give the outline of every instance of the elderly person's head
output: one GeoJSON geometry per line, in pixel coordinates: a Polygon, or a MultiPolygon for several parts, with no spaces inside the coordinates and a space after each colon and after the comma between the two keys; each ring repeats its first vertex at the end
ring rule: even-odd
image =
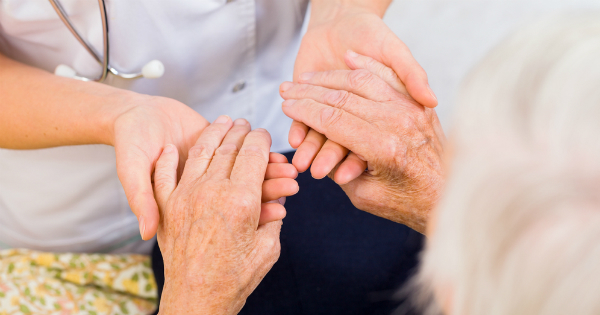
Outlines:
{"type": "Polygon", "coordinates": [[[450,175],[443,198],[439,206],[418,279],[427,296],[436,301],[429,311],[463,315],[526,314],[600,314],[600,13],[549,18],[519,32],[500,45],[477,67],[466,81],[459,100],[459,106],[450,139],[451,148],[450,175]]]}

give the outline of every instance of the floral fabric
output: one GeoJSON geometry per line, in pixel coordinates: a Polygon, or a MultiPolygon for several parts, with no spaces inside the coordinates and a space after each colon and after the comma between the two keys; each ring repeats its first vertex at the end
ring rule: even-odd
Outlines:
{"type": "Polygon", "coordinates": [[[136,315],[152,313],[156,307],[157,288],[150,265],[150,257],[141,255],[121,255],[99,254],[49,253],[20,249],[0,250],[0,315],[25,314],[49,314],[56,315],[87,314],[91,315],[112,314],[136,315]]]}

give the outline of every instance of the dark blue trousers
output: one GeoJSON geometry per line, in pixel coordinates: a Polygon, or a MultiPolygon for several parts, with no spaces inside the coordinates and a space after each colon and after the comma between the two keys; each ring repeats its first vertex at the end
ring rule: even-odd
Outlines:
{"type": "MultiPolygon", "coordinates": [[[[415,271],[423,240],[421,235],[404,226],[361,211],[354,207],[340,187],[328,178],[317,180],[313,179],[308,171],[298,176],[300,192],[286,201],[287,216],[284,221],[281,233],[281,257],[247,301],[240,314],[247,315],[280,315],[321,314],[336,315],[391,314],[402,301],[394,300],[393,295],[415,271]]],[[[153,267],[159,288],[164,284],[163,264],[159,249],[156,245],[153,254],[153,267]]],[[[285,154],[291,162],[294,152],[285,154]]]]}

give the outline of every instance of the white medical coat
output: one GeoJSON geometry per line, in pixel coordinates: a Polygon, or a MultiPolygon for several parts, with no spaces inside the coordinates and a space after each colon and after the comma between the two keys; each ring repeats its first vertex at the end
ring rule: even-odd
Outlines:
{"type": "MultiPolygon", "coordinates": [[[[271,132],[273,140],[272,151],[288,151],[287,134],[291,121],[282,114],[278,87],[281,82],[290,80],[308,0],[165,0],[106,0],[109,29],[110,64],[121,72],[138,72],[147,61],[158,59],[165,65],[165,75],[158,79],[142,79],[129,81],[109,76],[106,83],[113,86],[151,95],[159,95],[176,99],[193,108],[210,121],[222,114],[248,119],[254,128],[262,127],[271,132]]],[[[0,248],[22,247],[50,251],[93,252],[127,252],[148,253],[153,244],[140,241],[137,219],[131,212],[116,173],[114,148],[102,145],[60,147],[38,150],[0,150],[0,248]]],[[[97,77],[101,68],[65,27],[47,0],[0,0],[0,52],[13,59],[52,72],[58,64],[67,64],[84,76],[97,77]]],[[[101,21],[96,0],[61,0],[62,4],[78,31],[101,52],[102,48],[101,21]]]]}

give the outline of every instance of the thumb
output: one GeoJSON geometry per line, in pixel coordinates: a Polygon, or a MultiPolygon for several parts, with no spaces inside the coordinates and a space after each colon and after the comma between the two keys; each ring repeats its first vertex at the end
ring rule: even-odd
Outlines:
{"type": "Polygon", "coordinates": [[[152,164],[145,154],[130,151],[125,153],[117,151],[117,173],[123,187],[131,209],[138,219],[140,232],[142,239],[147,240],[153,237],[157,230],[159,218],[158,206],[154,198],[151,181],[152,164]]]}
{"type": "Polygon", "coordinates": [[[383,63],[392,68],[399,77],[409,93],[417,102],[426,107],[432,108],[437,106],[438,102],[436,97],[429,85],[427,75],[424,69],[417,62],[406,45],[401,40],[396,38],[395,40],[391,41],[389,45],[385,45],[383,56],[383,63]]]}

